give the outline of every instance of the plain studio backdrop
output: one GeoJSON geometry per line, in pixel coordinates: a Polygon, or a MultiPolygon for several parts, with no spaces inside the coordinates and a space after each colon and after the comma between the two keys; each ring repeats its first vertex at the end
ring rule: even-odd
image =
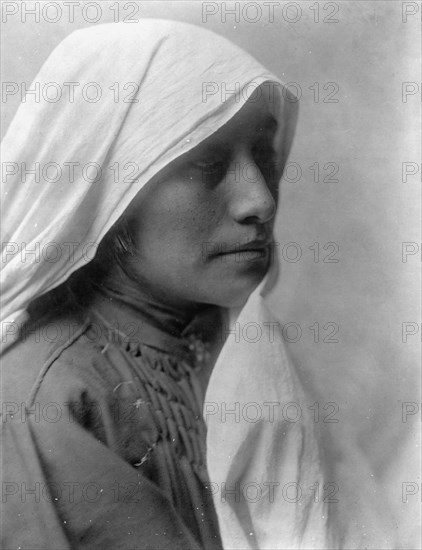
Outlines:
{"type": "MultiPolygon", "coordinates": [[[[420,111],[419,36],[420,3],[377,0],[373,2],[100,2],[100,18],[95,24],[83,19],[82,8],[86,3],[85,19],[95,19],[98,12],[92,2],[76,2],[74,22],[69,22],[69,9],[64,7],[61,18],[53,6],[43,13],[46,2],[39,2],[40,20],[23,12],[20,2],[3,2],[3,82],[30,83],[53,48],[73,30],[90,25],[141,17],[167,18],[194,23],[222,34],[248,51],[282,79],[300,99],[299,121],[287,171],[283,179],[276,238],[281,262],[281,277],[272,302],[283,324],[286,346],[309,393],[309,403],[323,433],[330,476],[339,485],[338,507],[346,522],[354,517],[357,544],[375,548],[384,546],[371,531],[371,522],[377,522],[394,548],[418,548],[421,487],[419,468],[420,446],[419,427],[420,411],[419,356],[421,334],[419,296],[420,237],[419,228],[420,143],[419,138],[420,111]],[[377,520],[370,517],[374,509],[379,509],[377,520]]],[[[3,136],[21,100],[20,93],[3,97],[2,132],[3,136]]],[[[35,2],[26,2],[29,10],[35,2]]],[[[255,337],[252,329],[246,337],[255,337]]],[[[294,418],[300,411],[288,413],[294,418]]]]}

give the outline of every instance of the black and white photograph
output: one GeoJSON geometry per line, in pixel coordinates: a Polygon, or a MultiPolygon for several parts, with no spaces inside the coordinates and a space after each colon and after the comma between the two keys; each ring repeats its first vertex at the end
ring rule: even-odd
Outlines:
{"type": "Polygon", "coordinates": [[[390,0],[282,1],[120,0],[1,0],[1,435],[1,550],[421,550],[421,199],[421,1],[390,0]]]}

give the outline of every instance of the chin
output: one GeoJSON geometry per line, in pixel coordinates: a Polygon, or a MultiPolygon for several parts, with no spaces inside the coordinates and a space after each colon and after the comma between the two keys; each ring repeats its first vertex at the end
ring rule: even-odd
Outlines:
{"type": "Polygon", "coordinates": [[[224,308],[240,308],[244,306],[252,292],[254,291],[261,281],[263,277],[260,277],[257,281],[240,284],[240,283],[229,284],[225,287],[223,293],[220,288],[207,296],[206,303],[218,306],[224,308]]]}

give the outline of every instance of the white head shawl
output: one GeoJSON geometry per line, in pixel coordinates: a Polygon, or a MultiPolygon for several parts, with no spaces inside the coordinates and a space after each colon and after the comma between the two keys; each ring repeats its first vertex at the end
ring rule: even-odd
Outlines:
{"type": "MultiPolygon", "coordinates": [[[[233,117],[260,84],[275,83],[273,101],[280,128],[276,138],[280,159],[285,162],[291,145],[296,117],[296,103],[287,100],[280,81],[246,53],[217,34],[183,23],[147,19],[135,24],[110,24],[71,33],[53,52],[36,77],[42,98],[38,102],[31,96],[21,104],[3,142],[3,251],[1,275],[2,293],[2,347],[12,343],[28,305],[34,299],[63,283],[72,273],[92,258],[97,245],[143,186],[165,166],[200,143],[233,117]]],[[[208,424],[207,461],[224,548],[326,548],[327,515],[323,504],[309,487],[323,484],[318,448],[300,385],[285,356],[277,326],[271,342],[268,337],[253,342],[230,335],[217,361],[208,387],[204,412],[208,424]],[[235,424],[214,411],[226,405],[228,409],[238,402],[241,418],[235,424]],[[285,403],[295,403],[302,412],[300,420],[293,423],[280,414],[285,403]],[[252,421],[244,411],[252,402],[271,414],[252,421]],[[226,502],[221,490],[240,490],[239,502],[226,502]],[[254,487],[262,493],[255,499],[254,487]]],[[[262,283],[250,298],[237,320],[240,325],[253,321],[263,326],[273,320],[261,295],[262,283]]]]}

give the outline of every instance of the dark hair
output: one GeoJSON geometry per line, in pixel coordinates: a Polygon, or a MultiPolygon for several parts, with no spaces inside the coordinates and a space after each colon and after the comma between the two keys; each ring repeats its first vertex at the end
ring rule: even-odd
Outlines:
{"type": "Polygon", "coordinates": [[[50,312],[57,312],[65,310],[75,311],[89,304],[92,298],[95,288],[103,284],[110,271],[110,266],[118,265],[126,272],[128,256],[133,258],[135,254],[135,247],[131,227],[126,217],[121,217],[107,233],[101,241],[98,247],[94,258],[87,264],[76,271],[62,284],[32,301],[28,306],[28,310],[31,320],[38,319],[50,312]]]}

